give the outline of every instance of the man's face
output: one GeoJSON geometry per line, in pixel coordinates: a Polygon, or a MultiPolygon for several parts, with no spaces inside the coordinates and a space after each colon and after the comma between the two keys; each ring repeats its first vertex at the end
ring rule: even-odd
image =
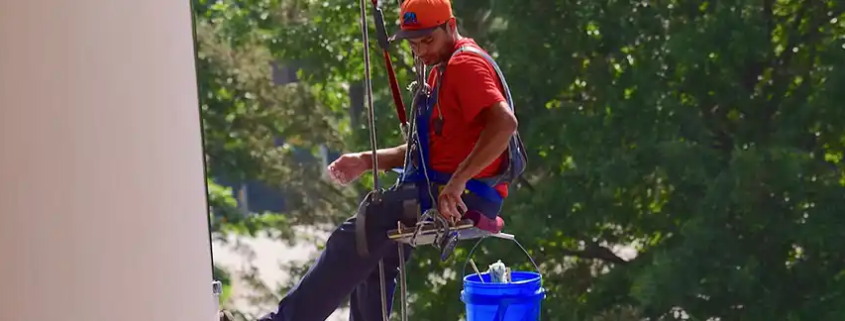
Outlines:
{"type": "Polygon", "coordinates": [[[453,46],[454,46],[451,35],[448,30],[448,27],[445,26],[436,28],[431,34],[423,37],[407,39],[414,54],[422,60],[427,65],[434,65],[439,63],[445,59],[447,54],[449,55],[453,46]]]}

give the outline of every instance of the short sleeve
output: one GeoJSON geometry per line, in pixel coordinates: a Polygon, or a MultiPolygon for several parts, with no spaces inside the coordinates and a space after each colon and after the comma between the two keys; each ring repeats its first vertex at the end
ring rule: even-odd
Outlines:
{"type": "Polygon", "coordinates": [[[499,102],[505,101],[505,98],[500,90],[498,76],[485,59],[474,54],[468,53],[455,56],[449,64],[447,71],[447,76],[454,86],[459,106],[466,120],[471,121],[485,108],[489,107],[499,102]]]}

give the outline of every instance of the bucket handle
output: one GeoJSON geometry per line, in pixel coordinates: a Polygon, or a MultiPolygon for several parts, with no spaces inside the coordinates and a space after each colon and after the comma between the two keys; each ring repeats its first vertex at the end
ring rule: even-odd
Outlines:
{"type": "MultiPolygon", "coordinates": [[[[471,249],[467,255],[467,257],[463,266],[461,280],[463,280],[466,276],[466,271],[467,265],[472,257],[476,249],[484,239],[491,237],[492,236],[485,236],[480,238],[471,249]]],[[[529,260],[532,264],[538,273],[540,273],[540,269],[532,257],[524,247],[514,238],[507,238],[512,241],[519,247],[529,260]]],[[[479,273],[479,279],[481,276],[479,273]]],[[[498,238],[497,236],[493,238],[498,238]]],[[[478,272],[481,273],[481,271],[478,272]]]]}

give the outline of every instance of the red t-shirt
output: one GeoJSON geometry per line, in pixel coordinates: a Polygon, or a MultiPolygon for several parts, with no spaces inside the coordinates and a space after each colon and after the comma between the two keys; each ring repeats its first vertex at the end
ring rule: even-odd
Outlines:
{"type": "MultiPolygon", "coordinates": [[[[435,105],[429,127],[430,157],[431,166],[437,171],[449,173],[453,173],[471,152],[480,136],[484,125],[477,117],[481,111],[499,102],[506,101],[503,88],[494,67],[483,57],[471,52],[461,52],[451,58],[445,69],[438,95],[439,109],[435,105]],[[439,118],[441,110],[443,115],[442,131],[440,135],[435,134],[435,120],[439,118]]],[[[483,178],[499,174],[502,162],[507,161],[507,151],[479,173],[475,178],[483,178]]],[[[453,51],[462,46],[472,46],[481,49],[471,38],[463,38],[457,42],[453,51]]],[[[434,88],[437,77],[437,69],[433,68],[427,83],[434,88]]],[[[507,196],[508,188],[507,184],[500,184],[496,188],[503,197],[507,196]]]]}

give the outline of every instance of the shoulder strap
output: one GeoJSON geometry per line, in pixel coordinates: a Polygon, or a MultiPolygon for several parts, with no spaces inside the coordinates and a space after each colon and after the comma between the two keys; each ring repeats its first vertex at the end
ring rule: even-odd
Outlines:
{"type": "MultiPolygon", "coordinates": [[[[518,130],[512,137],[508,146],[509,152],[509,161],[503,173],[488,180],[490,184],[496,184],[503,179],[509,181],[517,179],[524,171],[527,165],[528,156],[518,130]]],[[[506,100],[511,111],[515,112],[515,108],[509,88],[503,73],[498,65],[492,57],[484,51],[474,46],[462,46],[452,53],[451,58],[462,52],[471,52],[484,58],[495,70],[504,90],[506,100]]],[[[444,73],[441,70],[441,75],[444,73]]]]}
{"type": "Polygon", "coordinates": [[[492,57],[484,51],[477,48],[473,46],[462,46],[453,52],[450,58],[453,57],[462,52],[470,52],[478,55],[484,58],[495,70],[504,90],[505,97],[511,110],[515,110],[509,87],[503,73],[498,65],[492,57]]]}

